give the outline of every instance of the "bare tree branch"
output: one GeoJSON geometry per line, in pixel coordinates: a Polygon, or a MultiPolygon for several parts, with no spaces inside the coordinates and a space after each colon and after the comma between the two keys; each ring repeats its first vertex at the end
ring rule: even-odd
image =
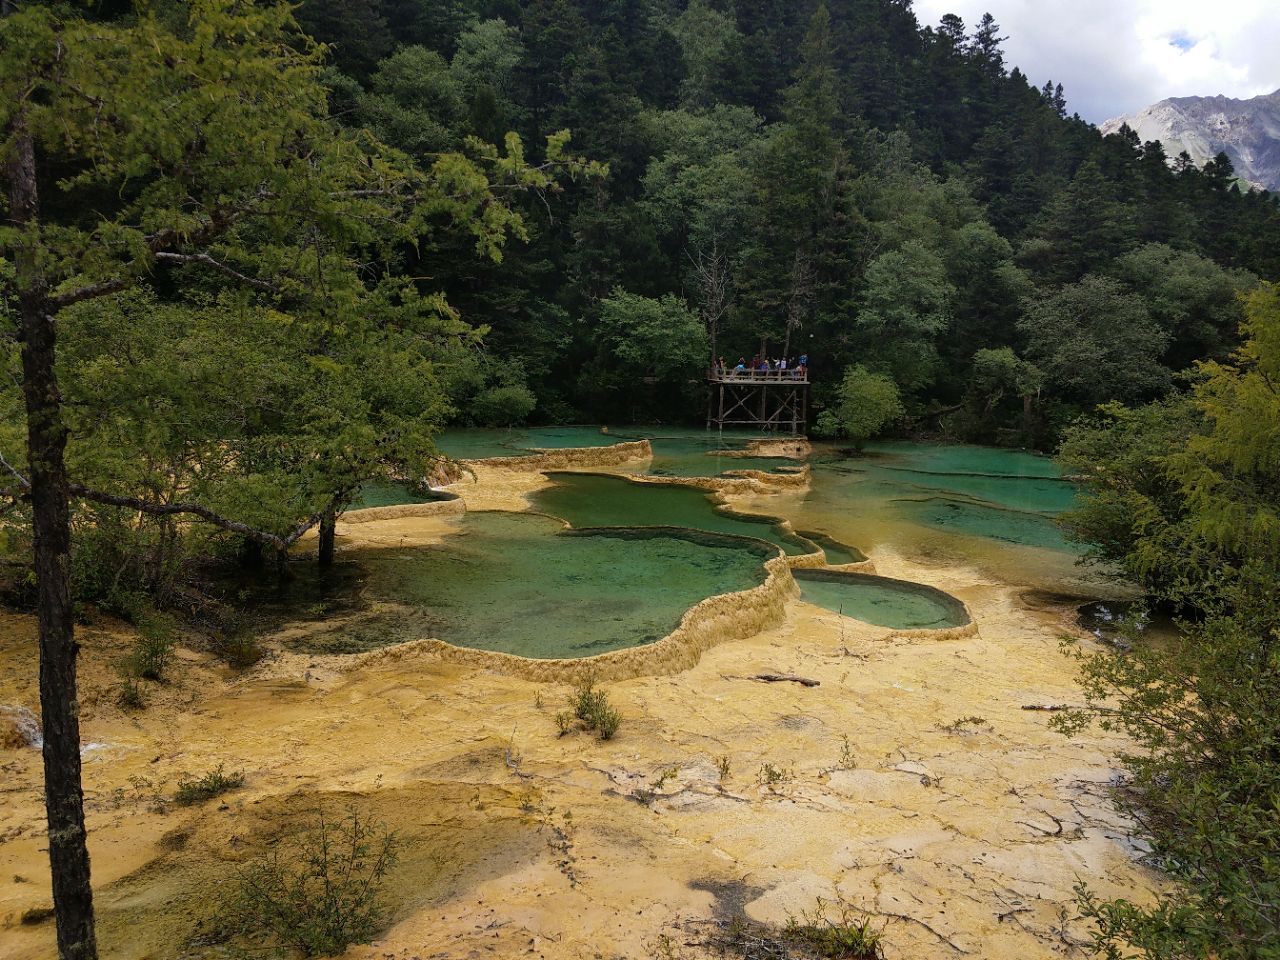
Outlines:
{"type": "Polygon", "coordinates": [[[252,277],[242,273],[206,253],[187,254],[162,251],[155,254],[156,259],[168,262],[184,264],[199,263],[206,265],[243,284],[262,291],[277,294],[282,292],[280,287],[267,281],[252,277]]]}
{"type": "Polygon", "coordinates": [[[127,277],[118,277],[74,289],[63,294],[50,297],[49,302],[54,309],[60,310],[75,303],[120,291],[132,283],[134,279],[127,277]]]}
{"type": "Polygon", "coordinates": [[[29,491],[31,487],[30,481],[8,462],[2,454],[0,454],[0,465],[14,477],[22,488],[29,491]]]}
{"type": "Polygon", "coordinates": [[[160,503],[139,498],[110,494],[73,483],[68,486],[71,494],[103,505],[124,507],[154,516],[175,515],[190,515],[195,516],[213,525],[273,548],[281,552],[285,551],[319,523],[325,512],[349,496],[349,491],[344,491],[322,510],[305,520],[284,536],[279,536],[225,517],[199,504],[183,502],[160,503]]]}

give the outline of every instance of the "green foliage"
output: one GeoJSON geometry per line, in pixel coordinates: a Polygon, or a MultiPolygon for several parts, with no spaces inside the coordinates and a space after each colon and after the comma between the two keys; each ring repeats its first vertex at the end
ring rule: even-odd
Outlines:
{"type": "Polygon", "coordinates": [[[384,825],[351,807],[339,820],[323,809],[313,812],[302,831],[285,839],[264,858],[247,866],[226,894],[219,925],[258,946],[268,943],[295,951],[305,957],[338,955],[354,944],[367,943],[381,930],[388,914],[382,898],[382,887],[397,862],[401,840],[384,825]]]}
{"type": "Polygon", "coordinates": [[[578,721],[584,729],[596,732],[600,740],[612,740],[621,726],[621,715],[612,705],[606,692],[597,688],[593,678],[588,677],[577,686],[569,701],[572,712],[571,717],[563,714],[557,716],[557,722],[562,736],[570,730],[574,720],[578,721]]]}
{"type": "Polygon", "coordinates": [[[764,762],[757,773],[756,781],[759,785],[771,788],[779,784],[787,782],[795,778],[793,769],[778,766],[770,762],[764,762]]]}
{"type": "Polygon", "coordinates": [[[1164,244],[1151,244],[1132,250],[1117,261],[1111,273],[1144,301],[1153,319],[1169,340],[1165,362],[1174,369],[1183,369],[1200,359],[1223,359],[1237,343],[1239,326],[1243,318],[1242,298],[1258,280],[1247,271],[1225,268],[1198,253],[1174,249],[1164,244]]]}
{"type": "Polygon", "coordinates": [[[870,372],[863,366],[857,365],[847,369],[836,394],[835,403],[820,414],[815,429],[819,435],[844,438],[852,442],[856,449],[861,449],[865,442],[880,433],[885,427],[905,414],[897,387],[892,378],[884,374],[870,372]]]}
{"type": "Polygon", "coordinates": [[[758,923],[742,915],[735,915],[703,944],[720,956],[734,956],[749,960],[785,960],[789,958],[829,958],[833,960],[880,960],[883,956],[883,931],[874,929],[869,917],[845,903],[819,900],[813,911],[802,913],[800,917],[789,916],[786,924],[780,927],[758,923]]]}
{"type": "Polygon", "coordinates": [[[878,257],[867,268],[863,307],[857,318],[858,329],[876,345],[871,356],[891,371],[895,380],[909,390],[916,391],[928,386],[934,374],[935,340],[950,322],[950,302],[954,295],[942,261],[920,241],[910,240],[897,250],[878,257]]]}
{"type": "Polygon", "coordinates": [[[246,670],[260,661],[266,653],[255,637],[245,630],[233,628],[215,633],[210,642],[211,651],[235,670],[246,670]]]}
{"type": "Polygon", "coordinates": [[[820,900],[812,913],[802,913],[800,917],[789,917],[785,930],[786,937],[813,950],[818,957],[846,960],[878,960],[883,956],[882,949],[883,932],[872,928],[871,918],[843,903],[836,904],[837,912],[833,915],[828,913],[830,903],[820,900]]]}
{"type": "Polygon", "coordinates": [[[363,123],[382,141],[416,155],[430,154],[454,148],[459,143],[456,128],[464,112],[462,88],[448,62],[437,52],[418,46],[402,47],[380,63],[370,82],[370,92],[358,100],[359,115],[363,123]]]}
{"type": "Polygon", "coordinates": [[[1041,295],[1028,303],[1026,316],[1017,323],[1027,342],[1027,354],[1060,396],[1086,408],[1112,400],[1139,400],[1154,397],[1169,387],[1169,371],[1158,362],[1170,336],[1153,321],[1144,302],[1111,279],[1089,276],[1078,282],[1041,295]]]}
{"type": "Polygon", "coordinates": [[[695,375],[706,365],[709,352],[705,332],[698,318],[683,301],[669,294],[657,300],[617,290],[600,305],[601,327],[605,344],[624,375],[632,377],[651,377],[671,381],[695,375]]]}
{"type": "Polygon", "coordinates": [[[1109,569],[1121,578],[1139,582],[1156,595],[1167,597],[1197,593],[1222,564],[1222,557],[1196,538],[1179,482],[1166,459],[1170,452],[1183,448],[1193,434],[1203,430],[1203,420],[1190,397],[1179,394],[1143,407],[1131,408],[1116,404],[1104,406],[1095,415],[1082,419],[1066,431],[1059,456],[1067,473],[1084,486],[1078,507],[1064,515],[1063,521],[1074,540],[1085,546],[1088,558],[1105,571],[1109,569]]]}
{"type": "MultiPolygon", "coordinates": [[[[168,604],[197,560],[238,549],[225,530],[237,523],[284,546],[366,480],[390,470],[420,476],[430,467],[431,439],[451,414],[451,369],[472,365],[479,338],[432,285],[405,277],[407,257],[420,269],[443,242],[498,263],[508,238],[530,236],[520,194],[556,192],[562,179],[602,175],[604,168],[569,155],[567,131],[553,131],[536,163],[514,132],[494,147],[449,126],[462,114],[461,84],[436,52],[410,47],[384,62],[366,94],[323,79],[320,47],[298,33],[289,5],[199,0],[163,16],[145,7],[134,18],[86,20],[71,8],[30,4],[0,19],[0,124],[8,153],[20,132],[31,135],[39,157],[43,220],[27,228],[0,226],[0,265],[30,249],[55,302],[71,477],[86,487],[162,509],[192,503],[208,513],[159,514],[90,497],[75,510],[73,568],[78,596],[120,607],[138,589],[168,604]],[[343,129],[328,116],[328,100],[340,91],[375,110],[387,133],[424,154],[420,164],[361,129],[343,129]],[[438,138],[427,128],[434,117],[450,128],[438,138]],[[217,516],[219,531],[190,520],[217,516]]],[[[6,460],[23,470],[17,351],[9,351],[0,402],[6,460]]],[[[516,383],[500,382],[482,396],[481,415],[515,421],[528,413],[531,399],[516,383]]],[[[20,541],[28,519],[24,508],[2,518],[20,541]]],[[[485,61],[479,40],[467,48],[472,66],[485,61]]]]}
{"type": "Polygon", "coordinates": [[[538,401],[530,389],[522,384],[506,384],[489,387],[476,396],[471,405],[470,410],[472,416],[479,425],[493,427],[512,427],[523,423],[533,411],[538,401]]]}
{"type": "Polygon", "coordinates": [[[1265,284],[1247,298],[1244,344],[1231,364],[1205,363],[1189,397],[1137,411],[1109,407],[1106,421],[1077,429],[1066,446],[1073,463],[1084,468],[1090,495],[1072,522],[1077,534],[1096,540],[1096,556],[1118,562],[1160,601],[1189,613],[1176,640],[1153,645],[1131,630],[1125,652],[1078,653],[1088,708],[1062,714],[1054,723],[1070,735],[1093,723],[1125,733],[1135,747],[1122,757],[1131,779],[1116,799],[1150,837],[1153,859],[1175,879],[1177,888],[1151,908],[1102,899],[1082,888],[1081,903],[1098,925],[1097,948],[1108,957],[1176,958],[1208,955],[1239,959],[1280,955],[1280,831],[1275,802],[1280,793],[1280,721],[1273,706],[1280,697],[1280,604],[1275,591],[1280,565],[1275,523],[1280,500],[1275,481],[1280,460],[1280,436],[1273,427],[1280,412],[1274,377],[1280,370],[1280,291],[1265,284]]]}
{"type": "Polygon", "coordinates": [[[718,9],[706,0],[691,0],[687,7],[673,22],[671,30],[679,45],[684,62],[685,74],[680,90],[682,103],[692,107],[709,107],[715,102],[719,71],[724,60],[741,40],[734,18],[718,9]]]}
{"type": "Polygon", "coordinates": [[[242,786],[245,780],[243,771],[225,772],[225,764],[220,764],[197,779],[183,777],[179,779],[173,801],[180,806],[189,806],[199,804],[242,786]]]}
{"type": "Polygon", "coordinates": [[[978,350],[972,358],[972,366],[966,389],[966,405],[971,421],[967,431],[972,439],[989,440],[999,436],[1001,424],[1007,423],[1014,408],[1021,412],[1020,434],[1024,443],[1032,440],[1036,426],[1033,417],[1036,402],[1045,385],[1045,377],[1036,365],[1020,358],[1010,347],[978,350]]]}
{"type": "Polygon", "coordinates": [[[162,682],[167,678],[167,672],[173,658],[174,640],[174,623],[170,617],[151,611],[138,618],[136,625],[138,637],[130,654],[125,658],[124,671],[133,678],[162,682]]]}
{"type": "MultiPolygon", "coordinates": [[[[529,143],[569,126],[586,152],[611,166],[609,183],[570,188],[549,212],[535,201],[515,200],[531,244],[508,251],[502,267],[471,264],[465,245],[438,235],[405,258],[414,276],[430,276],[467,319],[489,324],[488,349],[499,365],[522,360],[544,419],[690,418],[701,405],[695,391],[635,392],[613,376],[613,359],[598,348],[606,326],[598,307],[616,288],[654,300],[682,296],[698,314],[717,356],[811,354],[815,380],[830,387],[841,371],[856,363],[892,374],[913,410],[960,410],[946,424],[971,438],[1051,445],[1057,429],[1082,409],[1110,400],[1145,401],[1165,390],[1169,376],[1209,356],[1221,359],[1235,346],[1233,294],[1256,277],[1280,277],[1280,210],[1273,196],[1236,191],[1230,164],[1216,160],[1201,170],[1125,133],[1106,137],[1071,114],[1069,92],[1053,84],[1033,88],[1002,52],[1000,27],[989,17],[970,27],[957,17],[925,26],[902,0],[855,0],[840,4],[731,4],[710,0],[675,4],[592,4],[577,0],[487,6],[470,1],[425,6],[366,0],[348,28],[331,0],[308,0],[306,16],[361,91],[328,83],[351,125],[383,122],[353,106],[389,96],[406,144],[436,139],[458,149],[470,134],[493,140],[513,128],[529,143]],[[1039,303],[1087,280],[1115,282],[1120,295],[1136,296],[1161,336],[1106,338],[1111,299],[1082,328],[1084,349],[1071,351],[1073,333],[1054,319],[1045,335],[1039,303]],[[1030,411],[1007,388],[994,406],[971,392],[974,355],[1007,349],[1040,369],[1044,379],[1030,411]],[[1106,372],[1085,383],[1075,371],[1101,359],[1106,372]],[[422,69],[396,73],[396,65],[417,57],[422,69]],[[405,46],[392,54],[388,33],[405,46]]],[[[463,423],[474,391],[451,395],[463,423]]],[[[1121,302],[1118,317],[1125,323],[1137,315],[1121,302]]]]}
{"type": "Polygon", "coordinates": [[[143,710],[146,706],[146,696],[143,686],[138,678],[127,674],[122,677],[116,692],[116,701],[121,708],[131,711],[143,710]]]}

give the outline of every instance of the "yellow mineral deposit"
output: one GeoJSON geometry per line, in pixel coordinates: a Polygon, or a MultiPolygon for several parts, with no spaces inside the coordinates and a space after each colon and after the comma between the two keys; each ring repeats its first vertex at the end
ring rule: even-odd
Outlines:
{"type": "MultiPolygon", "coordinates": [[[[615,740],[558,735],[555,720],[583,661],[526,661],[421,640],[353,657],[294,654],[267,638],[272,655],[247,673],[233,674],[206,655],[184,651],[171,684],[156,687],[148,710],[126,714],[114,703],[115,664],[131,642],[127,629],[100,616],[80,631],[86,799],[104,957],[174,958],[215,905],[218,886],[318,803],[356,803],[400,832],[407,842],[388,889],[393,923],[374,944],[351,949],[348,958],[632,958],[713,956],[698,945],[703,924],[741,909],[760,921],[780,921],[837,897],[875,917],[889,958],[1043,958],[1071,955],[1089,939],[1074,906],[1073,887],[1083,879],[1101,894],[1145,901],[1158,880],[1136,863],[1126,824],[1106,801],[1120,740],[1096,732],[1070,742],[1048,728],[1047,715],[1023,706],[1079,703],[1072,662],[1058,648],[1062,634],[1072,632],[1071,607],[1025,603],[1021,588],[965,567],[925,567],[882,547],[870,556],[879,574],[938,587],[963,601],[975,622],[965,629],[909,633],[874,627],[801,602],[786,559],[769,560],[769,578],[756,589],[700,603],[664,641],[608,655],[595,668],[624,720],[615,740]],[[176,780],[220,765],[245,772],[245,786],[200,808],[169,803],[176,780]],[[818,681],[816,686],[752,679],[766,673],[818,681]]],[[[34,960],[53,957],[39,751],[23,744],[4,748],[0,851],[0,958],[34,960]]],[[[553,451],[521,464],[484,462],[451,489],[463,499],[353,517],[339,525],[339,548],[429,545],[451,535],[455,510],[527,510],[527,495],[548,483],[542,469],[607,469],[648,453],[632,450],[553,451]]],[[[35,624],[25,616],[0,614],[0,704],[36,708],[35,624]]],[[[752,490],[750,509],[764,513],[761,491],[752,490]]]]}

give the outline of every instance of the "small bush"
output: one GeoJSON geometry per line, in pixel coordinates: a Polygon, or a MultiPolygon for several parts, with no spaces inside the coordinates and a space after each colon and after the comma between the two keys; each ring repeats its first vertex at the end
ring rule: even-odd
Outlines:
{"type": "Polygon", "coordinates": [[[183,778],[179,780],[174,799],[178,805],[185,806],[198,804],[242,786],[244,782],[243,770],[227,774],[224,770],[224,764],[220,764],[198,779],[183,778]]]}
{"type": "Polygon", "coordinates": [[[813,913],[789,918],[784,932],[787,939],[805,945],[821,957],[843,960],[879,960],[882,956],[882,930],[872,930],[870,917],[860,916],[846,904],[838,904],[838,915],[828,917],[826,901],[819,900],[813,913]]]}
{"type": "Polygon", "coordinates": [[[125,675],[121,680],[116,697],[118,705],[126,710],[140,710],[146,708],[146,699],[142,684],[136,677],[125,675]]]}
{"type": "Polygon", "coordinates": [[[763,786],[773,786],[791,780],[794,775],[792,770],[775,766],[769,762],[765,762],[761,767],[757,775],[757,783],[763,786]]]}
{"type": "Polygon", "coordinates": [[[589,726],[594,726],[599,738],[605,741],[610,740],[616,735],[621,723],[621,716],[616,709],[605,703],[598,710],[589,726]]]}
{"type": "Polygon", "coordinates": [[[226,898],[223,925],[259,945],[266,939],[306,957],[338,955],[354,944],[370,942],[382,928],[386,916],[380,892],[388,874],[398,861],[399,838],[384,825],[351,808],[337,821],[321,809],[312,814],[312,823],[301,835],[245,869],[226,898]]]}
{"type": "Polygon", "coordinates": [[[593,678],[587,678],[576,689],[570,700],[570,704],[576,718],[591,727],[592,720],[597,716],[600,710],[608,704],[607,694],[595,688],[595,682],[593,678]]]}
{"type": "Polygon", "coordinates": [[[938,728],[944,732],[958,734],[962,734],[969,731],[976,732],[984,728],[990,729],[988,722],[985,717],[975,716],[965,716],[957,719],[938,728]]]}
{"type": "Polygon", "coordinates": [[[573,731],[575,719],[573,714],[568,711],[557,712],[555,718],[560,737],[562,737],[573,731]]]}
{"type": "Polygon", "coordinates": [[[568,700],[572,712],[570,716],[563,714],[557,715],[557,722],[562,736],[569,732],[575,719],[587,730],[595,731],[601,740],[610,740],[616,735],[622,720],[621,716],[611,704],[606,693],[596,688],[594,679],[589,677],[576,687],[574,693],[568,700]]]}
{"type": "Polygon", "coordinates": [[[172,621],[162,615],[153,613],[138,617],[137,626],[139,636],[132,651],[126,659],[125,671],[135,678],[163,682],[173,658],[174,638],[174,629],[172,621]]]}
{"type": "Polygon", "coordinates": [[[849,736],[846,734],[842,736],[842,744],[839,762],[839,769],[852,770],[857,768],[857,759],[849,736]]]}
{"type": "Polygon", "coordinates": [[[232,632],[215,636],[211,642],[210,648],[213,653],[234,669],[243,670],[250,668],[260,661],[264,655],[264,651],[256,639],[247,633],[239,632],[232,632]]]}
{"type": "Polygon", "coordinates": [[[838,908],[834,915],[828,915],[829,903],[820,900],[813,913],[789,918],[785,926],[779,927],[754,921],[740,914],[734,916],[726,923],[716,925],[714,934],[698,945],[710,948],[719,956],[735,956],[747,960],[786,960],[790,958],[828,958],[832,960],[882,960],[882,931],[872,929],[870,919],[842,903],[834,905],[838,908]]]}
{"type": "Polygon", "coordinates": [[[731,761],[729,755],[722,755],[716,758],[716,766],[721,784],[728,779],[731,769],[731,761]]]}

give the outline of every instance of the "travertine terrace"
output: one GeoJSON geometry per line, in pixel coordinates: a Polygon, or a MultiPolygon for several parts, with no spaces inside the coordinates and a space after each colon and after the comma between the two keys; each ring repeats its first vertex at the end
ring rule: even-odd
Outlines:
{"type": "MultiPolygon", "coordinates": [[[[355,657],[307,656],[279,648],[249,673],[233,674],[202,653],[184,650],[176,676],[144,713],[125,713],[113,703],[114,663],[130,640],[122,626],[99,617],[82,630],[86,790],[102,940],[112,958],[174,957],[215,907],[217,886],[316,803],[361,805],[403,833],[407,847],[389,889],[394,921],[376,944],[351,950],[352,958],[702,958],[707,924],[740,909],[759,920],[778,921],[836,896],[879,919],[890,958],[1032,958],[1080,955],[1089,931],[1077,918],[1072,888],[1083,879],[1104,895],[1143,900],[1155,886],[1105,797],[1120,743],[1097,733],[1069,742],[1048,728],[1047,715],[1023,706],[1079,702],[1072,664],[1059,647],[1073,612],[967,568],[933,568],[881,550],[870,557],[880,574],[937,586],[965,602],[977,628],[943,635],[900,635],[810,606],[783,589],[758,623],[668,668],[607,684],[625,720],[615,741],[558,735],[554,719],[569,689],[422,641],[355,657]],[[182,774],[199,774],[220,763],[245,772],[246,786],[200,809],[159,804],[182,774]],[[765,671],[819,680],[817,687],[751,680],[765,671]],[[765,763],[785,772],[772,786],[758,781],[765,763]]],[[[38,750],[20,745],[2,752],[5,800],[0,818],[0,957],[15,960],[53,956],[52,923],[34,921],[49,904],[38,750]]],[[[8,613],[0,626],[0,703],[33,708],[37,699],[33,621],[8,613]]],[[[453,488],[471,509],[521,509],[544,478],[536,471],[483,464],[453,488]]],[[[399,515],[340,525],[340,547],[431,544],[451,533],[449,516],[399,515]]]]}

